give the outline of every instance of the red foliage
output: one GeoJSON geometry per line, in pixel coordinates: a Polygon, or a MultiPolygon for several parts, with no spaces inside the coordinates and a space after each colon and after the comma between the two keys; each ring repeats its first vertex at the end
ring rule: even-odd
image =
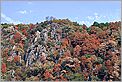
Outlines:
{"type": "Polygon", "coordinates": [[[25,27],[22,31],[22,33],[26,36],[28,36],[27,29],[25,27]]]}
{"type": "Polygon", "coordinates": [[[15,29],[18,30],[19,29],[18,26],[15,26],[15,29]]]}
{"type": "Polygon", "coordinates": [[[20,41],[21,37],[20,33],[16,32],[14,36],[14,39],[19,39],[20,41]]]}
{"type": "Polygon", "coordinates": [[[13,39],[11,39],[10,42],[10,44],[14,45],[15,43],[13,39]]]}
{"type": "Polygon", "coordinates": [[[2,73],[6,73],[7,70],[6,65],[5,63],[2,63],[1,69],[2,73]]]}
{"type": "Polygon", "coordinates": [[[98,38],[94,35],[90,36],[92,35],[88,35],[84,37],[83,41],[83,45],[81,47],[82,51],[86,53],[88,53],[86,52],[92,53],[94,49],[97,49],[99,47],[100,43],[99,39],[96,39],[98,38]]]}

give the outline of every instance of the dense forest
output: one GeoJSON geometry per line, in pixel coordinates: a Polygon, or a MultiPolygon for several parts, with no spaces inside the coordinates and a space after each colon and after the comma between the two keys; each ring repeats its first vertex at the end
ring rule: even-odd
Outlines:
{"type": "Polygon", "coordinates": [[[50,20],[46,20],[46,21],[34,24],[16,24],[18,25],[3,23],[5,24],[1,24],[1,57],[1,79],[7,81],[112,81],[120,81],[121,79],[121,33],[120,35],[121,27],[121,23],[120,21],[114,22],[110,22],[102,23],[94,22],[92,26],[87,27],[85,24],[81,25],[79,23],[70,21],[69,19],[52,19],[50,20]]]}

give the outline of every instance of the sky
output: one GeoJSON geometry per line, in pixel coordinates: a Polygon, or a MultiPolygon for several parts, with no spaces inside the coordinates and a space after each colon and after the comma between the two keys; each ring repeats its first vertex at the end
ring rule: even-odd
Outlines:
{"type": "Polygon", "coordinates": [[[121,20],[121,1],[2,1],[1,4],[1,23],[12,23],[16,24],[23,23],[25,24],[30,23],[34,23],[34,24],[38,22],[38,23],[43,21],[46,20],[45,17],[50,16],[52,16],[58,19],[65,19],[67,18],[71,20],[72,21],[77,22],[81,24],[87,24],[85,25],[90,26],[95,21],[102,23],[100,22],[106,22],[117,21],[121,20]]]}

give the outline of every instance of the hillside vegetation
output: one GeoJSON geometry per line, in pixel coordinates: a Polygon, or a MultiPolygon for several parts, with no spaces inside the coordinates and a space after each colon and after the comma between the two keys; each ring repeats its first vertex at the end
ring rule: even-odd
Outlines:
{"type": "Polygon", "coordinates": [[[12,24],[6,24],[8,23],[1,24],[1,55],[2,59],[1,64],[2,80],[9,81],[111,81],[109,80],[116,81],[120,81],[121,79],[121,56],[120,52],[121,46],[121,33],[120,35],[121,27],[121,23],[119,20],[118,22],[102,23],[95,22],[89,27],[88,28],[85,24],[81,25],[76,22],[73,22],[68,19],[55,19],[51,20],[48,20],[40,23],[34,24],[20,24],[16,25],[12,24]]]}

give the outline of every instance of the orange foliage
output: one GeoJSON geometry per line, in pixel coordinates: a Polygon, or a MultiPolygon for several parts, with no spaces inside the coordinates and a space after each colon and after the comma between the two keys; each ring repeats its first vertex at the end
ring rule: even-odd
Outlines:
{"type": "Polygon", "coordinates": [[[58,51],[54,51],[53,55],[54,53],[54,56],[57,56],[58,55],[58,51]]]}
{"type": "Polygon", "coordinates": [[[69,43],[68,39],[64,38],[62,41],[62,47],[61,45],[62,49],[67,47],[68,45],[69,47],[69,43]]]}
{"type": "Polygon", "coordinates": [[[20,57],[19,56],[15,56],[14,58],[14,62],[19,62],[20,61],[20,57]]]}
{"type": "Polygon", "coordinates": [[[47,79],[51,77],[51,76],[50,72],[47,70],[46,70],[44,74],[46,80],[47,79]]]}
{"type": "Polygon", "coordinates": [[[74,38],[76,39],[80,39],[81,38],[81,34],[80,31],[78,31],[73,34],[75,35],[74,38]]]}
{"type": "Polygon", "coordinates": [[[74,49],[74,55],[76,56],[80,55],[80,52],[81,48],[78,44],[74,49]]]}
{"type": "Polygon", "coordinates": [[[63,54],[66,56],[70,57],[71,55],[70,51],[68,50],[63,54]]]}
{"type": "Polygon", "coordinates": [[[96,70],[100,70],[102,68],[102,64],[99,64],[95,66],[96,70]]]}

